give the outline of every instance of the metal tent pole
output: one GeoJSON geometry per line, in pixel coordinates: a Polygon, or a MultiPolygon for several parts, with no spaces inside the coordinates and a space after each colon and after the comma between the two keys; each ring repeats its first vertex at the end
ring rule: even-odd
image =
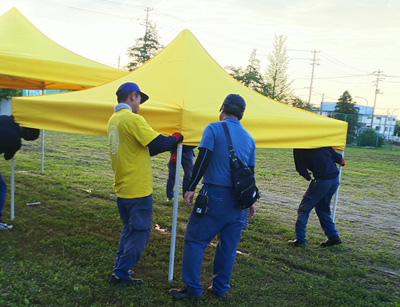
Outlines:
{"type": "Polygon", "coordinates": [[[175,249],[176,237],[177,219],[178,211],[179,191],[180,183],[181,163],[182,157],[182,144],[179,144],[177,150],[177,156],[175,176],[174,196],[173,211],[172,225],[171,236],[170,257],[169,264],[169,272],[168,279],[170,283],[173,280],[174,262],[175,249]]]}
{"type": "MultiPolygon", "coordinates": [[[[44,158],[45,142],[45,131],[46,130],[42,129],[42,159],[41,172],[44,173],[44,158]]],[[[43,88],[42,90],[42,94],[43,96],[45,92],[43,88]]]]}
{"type": "Polygon", "coordinates": [[[42,129],[42,157],[41,172],[44,173],[44,158],[45,142],[45,131],[46,130],[42,129]]]}
{"type": "Polygon", "coordinates": [[[15,220],[14,219],[14,194],[15,188],[14,171],[14,156],[11,160],[11,200],[10,217],[11,221],[15,220]]]}
{"type": "MultiPolygon", "coordinates": [[[[340,185],[342,171],[342,167],[340,164],[339,171],[339,185],[335,194],[334,203],[332,213],[332,218],[333,222],[335,221],[335,217],[337,205],[338,198],[340,185]]],[[[344,149],[341,153],[342,157],[344,157],[344,149]]]]}

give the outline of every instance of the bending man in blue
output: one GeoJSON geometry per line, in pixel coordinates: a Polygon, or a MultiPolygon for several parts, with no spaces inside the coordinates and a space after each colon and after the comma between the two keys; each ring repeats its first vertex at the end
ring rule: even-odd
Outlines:
{"type": "MultiPolygon", "coordinates": [[[[212,123],[206,126],[199,147],[199,153],[195,163],[190,183],[183,202],[190,208],[193,201],[196,186],[203,176],[203,188],[208,196],[207,211],[204,216],[198,216],[191,212],[185,233],[182,263],[182,278],[185,285],[180,289],[170,289],[170,295],[177,299],[202,299],[203,288],[200,281],[200,277],[204,251],[213,238],[219,234],[214,260],[213,284],[207,289],[220,298],[226,297],[226,293],[230,288],[230,281],[235,259],[237,245],[240,239],[244,221],[244,213],[235,197],[232,185],[228,145],[223,128],[222,121],[226,122],[230,133],[235,151],[240,160],[251,168],[254,173],[255,159],[255,141],[251,136],[242,126],[240,122],[245,109],[245,101],[240,95],[231,94],[226,97],[220,110],[220,121],[212,123]]],[[[250,217],[254,216],[254,204],[250,209],[250,217]]]]}
{"type": "Polygon", "coordinates": [[[339,185],[339,173],[336,164],[340,164],[344,166],[345,162],[344,158],[331,147],[323,147],[325,148],[307,149],[294,149],[293,154],[297,172],[307,180],[311,182],[299,206],[297,219],[295,229],[296,239],[287,241],[291,246],[305,246],[306,240],[306,227],[311,210],[315,207],[315,210],[320,222],[320,224],[328,239],[320,244],[323,247],[333,246],[341,243],[341,240],[336,229],[333,221],[331,217],[330,204],[332,197],[335,193],[339,185]],[[311,171],[314,178],[313,180],[309,171],[311,171]]]}

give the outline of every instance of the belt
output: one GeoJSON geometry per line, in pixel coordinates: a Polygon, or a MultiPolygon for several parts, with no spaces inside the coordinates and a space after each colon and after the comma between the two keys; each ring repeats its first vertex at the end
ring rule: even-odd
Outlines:
{"type": "Polygon", "coordinates": [[[233,187],[231,186],[223,186],[211,184],[206,183],[206,184],[203,185],[211,188],[220,189],[233,189],[233,187]]]}

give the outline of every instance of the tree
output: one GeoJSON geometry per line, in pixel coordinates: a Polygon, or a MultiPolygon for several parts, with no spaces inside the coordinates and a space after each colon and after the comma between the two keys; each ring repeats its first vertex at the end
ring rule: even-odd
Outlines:
{"type": "Polygon", "coordinates": [[[0,101],[4,99],[10,99],[12,97],[20,96],[21,94],[21,90],[13,89],[0,89],[0,101]]]}
{"type": "Polygon", "coordinates": [[[294,107],[302,109],[309,111],[312,111],[312,107],[309,103],[304,101],[298,97],[297,96],[293,96],[287,99],[288,103],[294,107]]]}
{"type": "Polygon", "coordinates": [[[394,128],[394,131],[393,136],[398,136],[400,133],[400,124],[398,123],[397,123],[394,128]]]}
{"type": "Polygon", "coordinates": [[[128,48],[127,53],[128,57],[131,59],[128,63],[126,67],[129,71],[131,71],[145,63],[148,60],[154,56],[163,49],[163,45],[158,42],[159,37],[156,29],[156,25],[152,25],[150,21],[145,34],[143,37],[137,39],[135,45],[128,48]]]}
{"type": "Polygon", "coordinates": [[[268,87],[264,83],[263,78],[260,72],[260,62],[256,56],[256,49],[253,49],[249,59],[249,65],[244,69],[240,67],[229,66],[225,68],[235,79],[249,88],[258,92],[265,95],[265,91],[268,87]]]}
{"type": "Polygon", "coordinates": [[[285,45],[286,41],[286,37],[279,35],[279,36],[275,34],[274,42],[273,46],[274,50],[268,57],[269,64],[266,71],[265,82],[271,85],[269,96],[271,98],[281,102],[287,103],[287,99],[291,95],[291,91],[290,87],[292,82],[288,82],[288,77],[287,72],[289,61],[289,59],[286,53],[287,50],[285,45]]]}
{"type": "Polygon", "coordinates": [[[348,123],[347,140],[348,144],[353,142],[355,138],[357,131],[358,116],[359,108],[352,102],[352,98],[349,92],[345,91],[339,98],[334,110],[333,117],[337,119],[345,121],[348,123]]]}

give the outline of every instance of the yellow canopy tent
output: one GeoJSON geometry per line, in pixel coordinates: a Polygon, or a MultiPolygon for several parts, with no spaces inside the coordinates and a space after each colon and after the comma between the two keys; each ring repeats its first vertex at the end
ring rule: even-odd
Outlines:
{"type": "Polygon", "coordinates": [[[341,149],[345,148],[347,123],[318,115],[274,101],[251,90],[239,83],[223,70],[206,52],[190,31],[184,30],[160,53],[141,67],[121,78],[98,87],[77,92],[36,97],[20,97],[12,99],[12,113],[19,124],[45,129],[77,133],[106,135],[106,127],[116,101],[115,91],[120,84],[129,81],[138,83],[142,91],[149,95],[150,99],[140,107],[139,112],[156,131],[167,135],[179,130],[185,137],[185,144],[199,144],[204,127],[209,123],[218,120],[219,109],[224,98],[231,93],[239,94],[245,99],[247,106],[242,123],[255,139],[257,147],[280,148],[309,148],[327,146],[334,146],[341,149]]]}
{"type": "Polygon", "coordinates": [[[78,90],[99,85],[121,77],[127,74],[128,72],[113,68],[88,59],[74,53],[57,44],[42,33],[15,8],[11,8],[9,11],[0,16],[0,88],[27,89],[55,89],[78,90]]]}
{"type": "MultiPolygon", "coordinates": [[[[99,87],[71,93],[48,95],[44,97],[20,97],[12,99],[12,113],[18,122],[24,125],[52,130],[79,133],[105,135],[108,120],[116,103],[115,93],[120,84],[130,81],[138,83],[142,91],[149,95],[150,99],[140,107],[139,112],[156,131],[167,135],[179,130],[184,136],[184,143],[194,145],[199,144],[204,127],[209,123],[218,120],[219,109],[224,98],[231,93],[240,94],[245,100],[247,104],[242,123],[254,138],[257,147],[276,148],[311,148],[329,146],[344,150],[346,139],[347,123],[318,115],[288,106],[265,97],[245,87],[230,76],[210,57],[190,31],[184,30],[158,55],[128,75],[99,87]]],[[[179,146],[176,173],[176,181],[173,212],[169,280],[173,278],[174,257],[180,173],[181,145],[179,146]]]]}
{"type": "MultiPolygon", "coordinates": [[[[15,7],[0,16],[0,88],[23,89],[41,89],[43,94],[45,89],[54,89],[77,90],[100,85],[128,74],[128,72],[109,67],[78,55],[64,48],[51,40],[42,33],[21,14],[15,7]]],[[[14,159],[11,163],[11,220],[14,220],[14,159]]],[[[44,161],[43,157],[44,149],[44,131],[42,131],[42,173],[44,161]]]]}

